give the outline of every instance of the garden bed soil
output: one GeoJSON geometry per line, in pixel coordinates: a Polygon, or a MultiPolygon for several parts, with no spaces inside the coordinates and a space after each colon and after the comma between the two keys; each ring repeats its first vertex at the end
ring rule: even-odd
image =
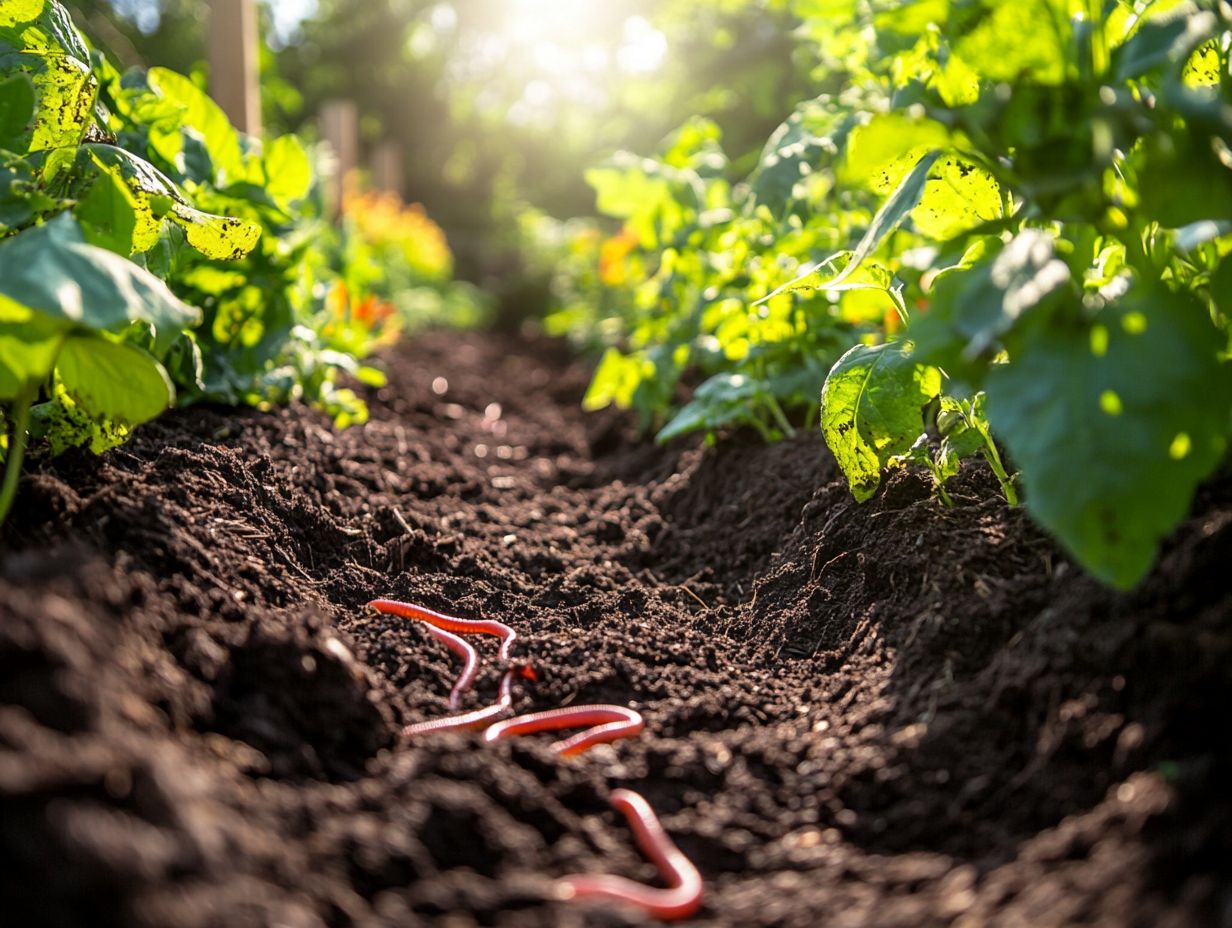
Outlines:
{"type": "MultiPolygon", "coordinates": [[[[494,335],[426,335],[388,358],[391,384],[371,396],[372,421],[342,432],[302,406],[267,412],[196,408],[168,414],[101,459],[72,453],[28,475],[0,546],[0,911],[13,926],[165,926],[640,925],[638,911],[559,901],[553,880],[573,871],[610,871],[651,882],[656,875],[605,798],[618,785],[643,792],[707,882],[698,924],[742,926],[1192,926],[1232,924],[1232,764],[1225,717],[1232,700],[1232,479],[1211,482],[1139,591],[1114,595],[1083,575],[1017,510],[1008,509],[982,466],[967,467],[943,509],[920,474],[897,473],[869,505],[855,504],[816,434],[767,448],[745,433],[661,449],[637,442],[625,417],[578,410],[587,374],[555,345],[494,335]],[[419,626],[363,610],[377,596],[513,624],[541,677],[516,689],[518,711],[589,702],[629,704],[646,714],[647,732],[569,762],[554,758],[546,735],[486,745],[474,734],[402,740],[401,725],[443,714],[457,664],[419,626]]],[[[489,659],[470,706],[494,692],[498,670],[489,659]]]]}

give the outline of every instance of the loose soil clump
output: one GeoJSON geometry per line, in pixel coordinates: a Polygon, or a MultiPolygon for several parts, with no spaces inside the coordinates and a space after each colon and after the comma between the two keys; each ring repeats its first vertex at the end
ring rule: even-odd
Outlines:
{"type": "MultiPolygon", "coordinates": [[[[101,459],[72,453],[26,477],[0,547],[0,906],[13,925],[169,926],[641,925],[639,912],[559,902],[553,881],[567,873],[611,871],[653,883],[655,873],[605,799],[615,786],[641,791],[708,882],[699,924],[746,926],[1191,926],[1232,924],[1232,754],[1221,721],[1232,698],[1232,477],[1210,483],[1138,592],[1116,596],[1082,575],[1019,511],[1007,508],[983,467],[967,467],[943,509],[919,474],[897,473],[872,503],[856,506],[817,435],[767,448],[746,434],[659,449],[636,442],[622,416],[579,412],[587,372],[549,343],[445,334],[424,336],[390,358],[391,384],[371,397],[372,421],[341,433],[304,407],[267,412],[196,408],[168,414],[101,459]],[[592,701],[630,705],[646,715],[646,733],[567,762],[552,756],[550,735],[484,745],[478,736],[451,734],[405,742],[401,726],[443,714],[457,664],[420,627],[361,608],[379,596],[514,625],[541,678],[515,690],[517,712],[592,701]]],[[[494,644],[477,642],[489,657],[476,690],[495,693],[494,644]]]]}

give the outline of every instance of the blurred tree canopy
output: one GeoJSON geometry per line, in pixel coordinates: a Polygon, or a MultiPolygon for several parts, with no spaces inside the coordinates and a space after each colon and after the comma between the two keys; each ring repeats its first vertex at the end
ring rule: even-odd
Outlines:
{"type": "MultiPolygon", "coordinates": [[[[558,216],[591,213],[595,199],[582,178],[585,169],[621,148],[648,154],[662,137],[694,113],[711,117],[720,125],[735,173],[748,168],[764,140],[800,100],[817,92],[809,80],[808,47],[795,43],[789,0],[389,0],[301,0],[261,7],[267,45],[263,63],[263,107],[272,128],[309,131],[321,102],[342,97],[358,103],[365,147],[390,139],[403,147],[406,197],[422,202],[450,233],[464,274],[477,270],[477,259],[499,240],[500,222],[514,202],[528,202],[558,216]],[[307,14],[287,24],[287,9],[307,14]]],[[[204,0],[83,0],[73,10],[90,35],[124,64],[165,64],[181,70],[204,69],[207,4],[204,0]]]]}

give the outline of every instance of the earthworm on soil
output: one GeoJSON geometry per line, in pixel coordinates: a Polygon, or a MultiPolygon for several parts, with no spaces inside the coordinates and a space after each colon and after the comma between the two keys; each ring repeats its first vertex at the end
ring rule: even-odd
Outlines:
{"type": "Polygon", "coordinates": [[[464,634],[486,634],[500,637],[502,641],[499,652],[500,661],[508,661],[513,644],[517,636],[515,630],[503,623],[491,620],[471,620],[450,616],[416,605],[398,601],[383,599],[377,599],[368,603],[367,607],[380,613],[397,615],[406,618],[421,621],[449,632],[464,634]]]}
{"type": "Polygon", "coordinates": [[[508,737],[548,730],[588,726],[586,730],[552,745],[553,750],[563,756],[578,756],[595,745],[638,734],[644,729],[644,720],[639,713],[629,708],[612,705],[582,705],[554,709],[515,717],[495,723],[484,732],[485,741],[492,742],[508,737]]]}
{"type": "MultiPolygon", "coordinates": [[[[614,875],[573,874],[559,880],[563,897],[605,899],[628,903],[664,920],[687,918],[701,906],[703,886],[699,872],[670,839],[646,799],[632,790],[616,789],[610,794],[610,804],[625,816],[642,851],[655,863],[669,887],[654,888],[614,875]]],[[[572,706],[523,715],[491,724],[511,709],[513,676],[536,679],[533,666],[510,666],[501,677],[498,702],[467,713],[411,724],[403,728],[402,735],[412,737],[435,732],[470,729],[488,724],[484,737],[487,742],[534,732],[588,726],[584,731],[551,745],[562,756],[578,756],[596,745],[635,735],[645,729],[642,716],[630,708],[612,705],[572,706]]],[[[475,649],[454,633],[479,633],[501,637],[500,659],[506,663],[517,633],[510,627],[497,621],[460,619],[411,604],[379,598],[367,604],[373,611],[425,622],[431,634],[464,659],[465,666],[449,698],[453,709],[478,672],[475,649]]]]}
{"type": "Polygon", "coordinates": [[[403,736],[412,737],[425,734],[446,731],[471,729],[492,721],[509,711],[512,705],[512,680],[514,675],[520,672],[520,668],[511,668],[503,674],[500,685],[498,701],[486,707],[459,715],[444,717],[405,726],[402,730],[403,736]]]}
{"type": "Polygon", "coordinates": [[[691,862],[672,842],[645,798],[632,790],[616,789],[610,795],[610,804],[626,816],[640,849],[654,862],[669,885],[667,889],[651,887],[614,875],[575,874],[562,878],[560,885],[566,898],[587,898],[606,899],[628,903],[664,920],[687,918],[701,906],[703,886],[700,874],[691,862]]]}
{"type": "Polygon", "coordinates": [[[458,709],[462,697],[472,684],[478,670],[478,656],[475,648],[462,638],[446,630],[426,623],[427,632],[464,660],[464,666],[451,691],[448,704],[450,709],[458,709]]]}

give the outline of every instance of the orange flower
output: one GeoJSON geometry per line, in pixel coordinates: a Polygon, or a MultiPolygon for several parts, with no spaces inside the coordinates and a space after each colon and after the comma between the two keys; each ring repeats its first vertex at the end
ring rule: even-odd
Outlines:
{"type": "Polygon", "coordinates": [[[626,260],[639,244],[638,236],[626,226],[621,232],[605,241],[601,246],[599,262],[599,275],[603,283],[611,287],[619,286],[627,281],[629,272],[626,260]]]}

